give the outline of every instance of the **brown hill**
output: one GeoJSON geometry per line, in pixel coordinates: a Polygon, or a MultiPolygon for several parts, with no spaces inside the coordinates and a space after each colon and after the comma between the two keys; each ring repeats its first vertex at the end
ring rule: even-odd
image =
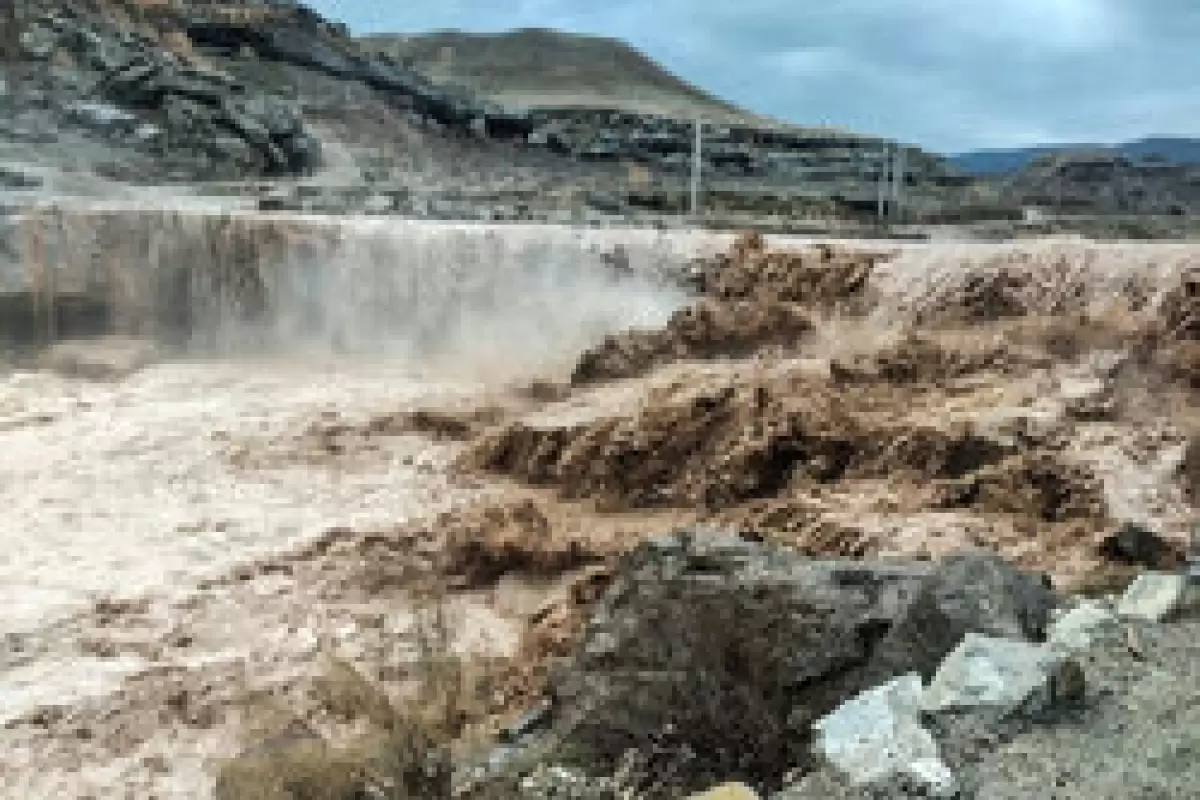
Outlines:
{"type": "Polygon", "coordinates": [[[503,105],[518,108],[582,107],[603,108],[687,118],[698,114],[712,121],[761,124],[771,122],[722,100],[681,79],[630,45],[616,39],[541,29],[523,29],[497,34],[485,34],[445,31],[416,35],[373,35],[359,39],[366,48],[407,62],[435,80],[464,85],[503,105]]]}

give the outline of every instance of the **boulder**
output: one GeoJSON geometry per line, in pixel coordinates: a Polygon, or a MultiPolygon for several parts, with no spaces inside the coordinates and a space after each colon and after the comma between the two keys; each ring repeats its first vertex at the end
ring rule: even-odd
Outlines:
{"type": "Polygon", "coordinates": [[[42,60],[49,59],[54,53],[58,45],[58,37],[54,32],[40,26],[35,26],[23,31],[19,38],[19,43],[24,54],[33,59],[42,60]]]}
{"type": "Polygon", "coordinates": [[[686,530],[645,543],[622,559],[609,592],[596,609],[577,654],[552,679],[553,711],[549,722],[566,761],[579,765],[589,774],[611,774],[628,751],[646,754],[645,777],[679,774],[687,777],[646,796],[678,796],[724,780],[739,779],[765,793],[778,789],[786,772],[813,768],[813,724],[858,693],[902,675],[932,673],[968,632],[1041,638],[1055,600],[1040,576],[1026,575],[987,554],[964,554],[937,566],[925,562],[820,560],[704,530],[686,530]]]}
{"type": "Polygon", "coordinates": [[[861,693],[815,724],[818,735],[816,749],[822,757],[857,786],[888,783],[900,777],[924,787],[928,795],[937,797],[952,796],[956,790],[954,775],[941,759],[937,743],[919,721],[923,695],[922,681],[920,675],[910,674],[896,679],[882,686],[861,693]]]}
{"type": "Polygon", "coordinates": [[[1133,522],[1125,522],[1101,542],[1100,551],[1103,556],[1111,561],[1122,564],[1156,568],[1177,565],[1181,555],[1156,532],[1146,526],[1133,522]]]}
{"type": "Polygon", "coordinates": [[[530,800],[611,800],[615,795],[614,788],[609,780],[592,778],[582,772],[559,765],[544,765],[538,767],[535,771],[520,782],[521,797],[530,800]]]}
{"type": "Polygon", "coordinates": [[[1128,588],[1118,602],[1117,612],[1122,617],[1150,622],[1161,622],[1168,619],[1182,609],[1195,594],[1195,587],[1189,586],[1188,574],[1182,572],[1172,573],[1146,572],[1139,576],[1128,588]]]}
{"type": "Polygon", "coordinates": [[[70,118],[93,130],[107,134],[116,133],[128,133],[134,131],[140,123],[139,118],[135,115],[111,104],[101,103],[79,102],[69,107],[67,111],[70,118]]]}
{"type": "Polygon", "coordinates": [[[1109,608],[1098,601],[1086,600],[1057,619],[1050,627],[1046,640],[1050,645],[1072,652],[1080,652],[1089,649],[1098,637],[1115,631],[1118,627],[1117,618],[1109,608]]]}
{"type": "Polygon", "coordinates": [[[1044,639],[1051,611],[1058,602],[1047,577],[1022,572],[991,552],[954,554],[943,561],[923,584],[914,602],[907,606],[876,650],[873,672],[880,680],[909,671],[916,671],[927,679],[933,675],[945,655],[953,650],[967,634],[972,633],[1011,639],[1040,641],[1044,639]]]}
{"type": "Polygon", "coordinates": [[[971,633],[943,662],[923,696],[922,710],[934,714],[942,713],[969,714],[1002,721],[1017,714],[1030,718],[1037,717],[1048,711],[1077,705],[1082,701],[1085,688],[1081,667],[1058,648],[1017,640],[996,638],[971,633]]]}
{"type": "MultiPolygon", "coordinates": [[[[22,190],[38,188],[43,185],[43,179],[35,175],[31,175],[24,172],[6,167],[0,166],[0,189],[22,190]]],[[[4,243],[5,239],[0,235],[0,255],[4,255],[6,251],[4,243]]]]}
{"type": "Polygon", "coordinates": [[[684,531],[646,543],[625,558],[612,589],[596,611],[577,657],[552,686],[566,746],[590,773],[609,775],[627,750],[658,753],[655,770],[666,773],[674,762],[687,759],[689,783],[675,788],[686,793],[733,777],[768,786],[789,769],[809,762],[810,723],[865,687],[859,676],[874,648],[932,569],[926,565],[892,565],[810,560],[731,537],[703,531],[684,531]]]}

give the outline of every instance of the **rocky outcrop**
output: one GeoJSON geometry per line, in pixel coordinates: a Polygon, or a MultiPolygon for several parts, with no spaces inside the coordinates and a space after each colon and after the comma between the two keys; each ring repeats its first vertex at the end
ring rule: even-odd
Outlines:
{"type": "Polygon", "coordinates": [[[252,22],[201,18],[184,23],[188,37],[200,47],[231,52],[250,50],[262,59],[290,64],[340,79],[359,82],[390,97],[399,105],[439,124],[464,131],[475,129],[480,133],[500,138],[521,138],[534,130],[531,122],[521,115],[508,113],[461,90],[436,85],[419,73],[385,57],[361,51],[348,40],[330,35],[324,27],[311,20],[252,22]]]}
{"type": "Polygon", "coordinates": [[[1200,192],[1197,188],[1197,169],[1195,165],[1177,164],[1155,159],[1136,159],[1108,151],[1055,153],[1037,159],[1024,169],[1003,179],[1002,193],[1012,202],[1028,206],[1036,206],[1062,213],[1186,215],[1194,212],[1200,205],[1200,192]]]}
{"type": "Polygon", "coordinates": [[[594,615],[578,653],[552,683],[552,707],[546,719],[549,733],[530,735],[553,739],[555,757],[595,776],[623,771],[625,782],[646,797],[673,797],[736,778],[768,791],[778,789],[786,773],[814,767],[814,723],[850,697],[875,685],[879,674],[910,675],[945,657],[966,633],[1041,631],[1055,599],[1036,577],[1026,576],[990,556],[966,554],[941,568],[927,563],[821,561],[696,529],[655,540],[630,553],[619,566],[614,583],[594,615]],[[904,630],[930,639],[919,648],[897,638],[904,630]],[[1028,588],[1006,597],[1002,593],[1024,583],[1028,588]],[[946,637],[928,635],[937,626],[946,637]]]}
{"type": "Polygon", "coordinates": [[[234,176],[300,174],[313,171],[321,162],[321,147],[294,106],[259,89],[242,85],[220,72],[199,67],[165,49],[159,41],[116,27],[104,19],[60,13],[37,18],[24,32],[21,39],[25,58],[72,63],[83,99],[66,107],[66,119],[101,137],[128,147],[165,156],[186,153],[201,161],[201,174],[234,176]]]}

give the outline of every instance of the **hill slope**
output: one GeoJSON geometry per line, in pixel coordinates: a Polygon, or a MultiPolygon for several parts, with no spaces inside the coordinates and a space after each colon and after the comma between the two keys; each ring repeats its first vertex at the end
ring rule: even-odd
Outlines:
{"type": "Polygon", "coordinates": [[[464,85],[503,105],[521,108],[558,107],[598,107],[684,118],[699,114],[711,120],[763,123],[764,119],[721,100],[674,75],[636,49],[616,39],[540,29],[524,29],[498,34],[479,34],[448,30],[420,35],[374,35],[359,39],[366,48],[406,61],[434,79],[464,85]]]}
{"type": "Polygon", "coordinates": [[[1137,160],[1150,156],[1158,156],[1170,162],[1180,164],[1191,164],[1200,163],[1200,139],[1177,137],[1153,137],[1110,146],[1091,144],[1074,144],[1048,145],[1001,150],[981,150],[951,156],[949,160],[961,169],[972,174],[982,175],[1012,172],[1025,168],[1041,156],[1077,151],[1106,151],[1116,155],[1137,160]]]}

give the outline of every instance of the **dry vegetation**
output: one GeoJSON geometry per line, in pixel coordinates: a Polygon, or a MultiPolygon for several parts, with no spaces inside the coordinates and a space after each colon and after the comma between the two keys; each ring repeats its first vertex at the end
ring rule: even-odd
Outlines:
{"type": "Polygon", "coordinates": [[[414,663],[404,665],[406,677],[403,694],[395,698],[349,663],[337,662],[313,686],[321,708],[346,723],[364,723],[369,731],[338,747],[315,736],[286,732],[264,743],[260,742],[220,771],[215,790],[219,800],[348,800],[370,792],[399,800],[449,797],[456,745],[463,739],[469,721],[478,713],[478,688],[465,661],[451,653],[451,634],[443,607],[431,603],[417,628],[419,655],[414,663]]]}

